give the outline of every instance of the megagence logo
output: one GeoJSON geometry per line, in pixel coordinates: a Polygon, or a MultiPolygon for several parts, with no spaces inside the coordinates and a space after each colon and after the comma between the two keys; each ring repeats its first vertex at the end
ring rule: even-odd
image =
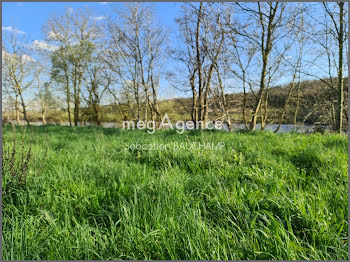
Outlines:
{"type": "MultiPolygon", "coordinates": [[[[158,129],[168,128],[172,129],[176,128],[176,132],[179,134],[183,134],[185,130],[201,129],[216,130],[223,130],[223,125],[222,121],[205,121],[207,122],[199,121],[196,122],[192,121],[177,121],[174,126],[170,120],[166,112],[160,123],[158,129]]],[[[149,121],[145,122],[143,121],[139,121],[135,123],[135,121],[123,121],[123,129],[134,129],[136,128],[141,130],[146,129],[149,134],[153,134],[156,129],[156,121],[149,121]]]]}

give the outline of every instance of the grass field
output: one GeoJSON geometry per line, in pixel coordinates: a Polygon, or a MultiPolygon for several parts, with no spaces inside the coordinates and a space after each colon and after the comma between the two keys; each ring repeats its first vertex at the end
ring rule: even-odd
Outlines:
{"type": "MultiPolygon", "coordinates": [[[[174,131],[160,131],[151,136],[143,131],[128,131],[117,129],[102,129],[94,127],[28,127],[24,138],[26,144],[33,143],[32,150],[38,158],[47,151],[46,162],[40,174],[34,175],[32,166],[27,177],[25,186],[19,187],[11,194],[3,196],[3,259],[31,260],[38,259],[251,259],[326,259],[332,260],[348,259],[348,145],[347,136],[329,135],[276,134],[265,132],[248,133],[244,132],[230,133],[224,132],[196,131],[179,135],[174,131]],[[139,150],[126,149],[126,142],[143,144],[156,143],[190,142],[225,142],[224,149],[197,148],[175,150],[173,146],[167,149],[139,150]]],[[[10,127],[5,127],[3,136],[8,139],[12,136],[10,127]]],[[[6,185],[6,172],[2,179],[6,185]]],[[[19,142],[21,138],[19,130],[17,134],[19,142]]]]}

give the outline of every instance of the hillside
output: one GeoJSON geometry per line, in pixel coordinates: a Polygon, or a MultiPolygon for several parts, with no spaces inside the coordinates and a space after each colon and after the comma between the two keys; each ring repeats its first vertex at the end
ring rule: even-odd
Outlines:
{"type": "MultiPolygon", "coordinates": [[[[325,124],[329,123],[332,115],[332,106],[331,102],[337,99],[337,90],[329,88],[324,82],[330,83],[331,79],[324,79],[320,80],[307,80],[300,83],[299,92],[299,96],[300,100],[297,117],[297,123],[303,122],[307,124],[312,124],[316,122],[320,122],[325,124]]],[[[162,114],[167,113],[170,119],[176,120],[189,120],[192,103],[192,98],[175,98],[160,101],[160,110],[162,114]]],[[[269,123],[276,123],[278,120],[284,107],[286,99],[290,88],[290,84],[279,86],[272,87],[269,91],[268,101],[269,109],[269,123]]],[[[226,95],[230,115],[233,123],[242,123],[242,119],[243,93],[232,93],[226,95]]],[[[293,123],[295,110],[297,102],[297,84],[293,90],[291,98],[285,116],[284,123],[293,123]]],[[[111,105],[104,107],[104,121],[121,121],[120,114],[116,106],[111,105]]],[[[345,113],[347,119],[348,78],[344,78],[345,113]]],[[[248,108],[253,106],[254,100],[254,94],[250,91],[247,95],[247,102],[248,108]]],[[[212,106],[210,110],[210,114],[211,119],[215,119],[217,110],[212,106]]],[[[336,84],[336,79],[331,80],[336,84]]]]}
{"type": "MultiPolygon", "coordinates": [[[[326,83],[336,83],[336,79],[323,79],[321,80],[309,80],[301,82],[299,88],[299,99],[298,113],[296,119],[297,123],[313,124],[317,122],[325,124],[331,125],[335,114],[334,103],[337,99],[337,92],[336,88],[330,89],[326,83]]],[[[192,98],[174,98],[159,101],[159,110],[162,115],[166,113],[172,121],[188,120],[192,119],[190,115],[192,103],[192,98]]],[[[269,110],[267,123],[273,124],[278,122],[285,104],[286,98],[288,95],[290,84],[282,86],[276,86],[269,89],[268,96],[268,110],[269,110]]],[[[127,113],[128,109],[126,104],[119,105],[113,104],[101,106],[101,122],[123,122],[122,111],[124,112],[129,120],[133,119],[131,115],[127,113]]],[[[228,111],[230,115],[232,123],[243,123],[242,117],[243,93],[226,94],[226,98],[228,105],[228,111]]],[[[293,90],[291,98],[287,108],[283,123],[288,124],[294,123],[294,117],[297,104],[297,94],[298,84],[296,84],[293,90]]],[[[47,119],[48,123],[63,123],[68,121],[66,112],[62,110],[51,110],[47,111],[47,119]]],[[[220,112],[218,106],[211,104],[209,111],[209,119],[214,120],[220,118],[220,112]]],[[[345,119],[347,119],[348,83],[348,78],[344,78],[344,109],[345,119]]],[[[40,113],[29,109],[28,115],[31,122],[41,121],[40,113]]],[[[247,92],[247,110],[253,107],[255,94],[252,92],[247,92]]],[[[90,122],[88,110],[82,107],[82,116],[84,122],[90,122]]],[[[3,111],[3,120],[7,119],[7,114],[3,111]]]]}

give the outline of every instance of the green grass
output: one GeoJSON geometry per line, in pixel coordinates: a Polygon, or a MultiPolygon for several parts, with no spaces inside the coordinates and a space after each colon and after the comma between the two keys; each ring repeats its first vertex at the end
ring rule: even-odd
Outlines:
{"type": "MultiPolygon", "coordinates": [[[[204,132],[196,131],[179,135],[172,131],[159,131],[152,136],[142,131],[128,131],[117,129],[104,129],[93,127],[47,127],[27,127],[25,142],[33,141],[33,152],[40,157],[48,147],[47,161],[40,175],[28,175],[25,188],[20,190],[14,195],[3,199],[3,259],[31,260],[42,259],[213,259],[309,259],[348,260],[348,205],[347,136],[329,135],[274,134],[267,132],[204,132]],[[125,150],[125,143],[137,142],[141,144],[183,142],[225,142],[224,150],[203,149],[197,150],[125,150]]],[[[11,129],[5,126],[4,137],[11,137],[11,129]]]]}

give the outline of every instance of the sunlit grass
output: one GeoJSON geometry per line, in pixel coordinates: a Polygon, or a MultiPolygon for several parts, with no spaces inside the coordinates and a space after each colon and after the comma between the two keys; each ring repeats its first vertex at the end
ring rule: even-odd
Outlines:
{"type": "MultiPolygon", "coordinates": [[[[34,259],[210,259],[326,259],[333,260],[348,259],[348,205],[347,136],[331,135],[274,134],[266,132],[245,133],[209,132],[190,132],[180,135],[173,131],[161,131],[151,135],[141,131],[126,131],[118,129],[103,129],[92,127],[49,127],[27,127],[26,141],[33,140],[33,152],[39,157],[48,148],[47,162],[39,176],[28,175],[25,189],[19,190],[15,196],[3,198],[3,259],[29,260],[34,259]],[[224,150],[201,149],[197,150],[126,150],[125,142],[139,144],[185,142],[225,142],[224,150]]],[[[11,129],[4,128],[4,137],[11,135],[11,129]]]]}

